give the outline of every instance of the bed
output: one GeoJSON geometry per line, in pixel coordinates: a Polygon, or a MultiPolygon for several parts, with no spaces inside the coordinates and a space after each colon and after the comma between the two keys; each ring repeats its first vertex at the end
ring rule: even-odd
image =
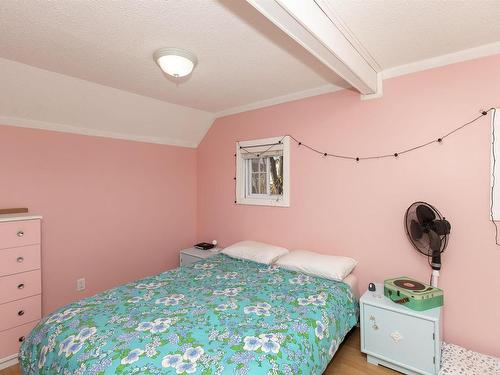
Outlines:
{"type": "Polygon", "coordinates": [[[348,284],[307,275],[249,261],[236,259],[220,254],[202,261],[121,286],[70,304],[45,317],[33,330],[21,346],[19,358],[23,374],[280,374],[322,374],[345,336],[357,322],[359,304],[348,284]]]}

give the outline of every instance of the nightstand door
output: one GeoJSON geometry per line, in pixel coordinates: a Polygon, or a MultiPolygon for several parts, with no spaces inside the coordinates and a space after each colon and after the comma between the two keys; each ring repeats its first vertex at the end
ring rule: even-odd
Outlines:
{"type": "Polygon", "coordinates": [[[201,260],[202,259],[188,254],[182,253],[181,252],[180,259],[180,265],[183,266],[197,262],[201,260]]]}
{"type": "Polygon", "coordinates": [[[435,328],[434,322],[413,316],[382,309],[365,303],[364,308],[364,335],[365,351],[369,354],[398,363],[402,366],[409,367],[422,370],[429,374],[435,374],[434,353],[435,344],[434,339],[435,328]]]}

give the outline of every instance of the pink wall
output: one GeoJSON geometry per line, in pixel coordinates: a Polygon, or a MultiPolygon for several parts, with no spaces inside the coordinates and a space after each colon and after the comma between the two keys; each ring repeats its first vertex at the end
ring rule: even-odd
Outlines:
{"type": "Polygon", "coordinates": [[[360,261],[355,272],[363,290],[369,282],[402,275],[428,280],[430,269],[425,258],[413,250],[406,237],[403,226],[403,216],[407,207],[414,201],[425,200],[438,207],[452,223],[452,233],[449,246],[443,258],[444,265],[440,285],[445,291],[444,331],[446,340],[483,352],[500,356],[498,315],[500,308],[500,247],[495,247],[493,226],[489,221],[490,141],[490,118],[484,118],[472,127],[438,145],[393,159],[360,162],[326,159],[292,145],[291,166],[291,208],[279,208],[234,205],[235,141],[290,134],[321,149],[339,153],[364,155],[392,152],[435,138],[478,115],[478,110],[500,104],[500,55],[449,66],[384,81],[384,98],[362,102],[357,94],[346,90],[334,93],[226,117],[216,121],[198,149],[198,240],[218,239],[223,246],[242,239],[262,240],[277,245],[352,256],[360,261]]]}
{"type": "Polygon", "coordinates": [[[43,215],[42,239],[43,289],[43,311],[47,313],[69,302],[128,281],[157,273],[178,265],[178,249],[192,245],[195,238],[196,196],[196,151],[191,149],[27,129],[0,126],[0,207],[29,207],[31,211],[43,215]],[[86,277],[87,289],[82,292],[76,292],[76,278],[86,277]]]}

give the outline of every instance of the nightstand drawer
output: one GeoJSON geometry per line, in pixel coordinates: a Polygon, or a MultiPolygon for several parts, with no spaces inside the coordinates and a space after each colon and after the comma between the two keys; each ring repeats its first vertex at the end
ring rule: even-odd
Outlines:
{"type": "Polygon", "coordinates": [[[363,351],[371,355],[384,359],[388,359],[397,364],[410,368],[419,369],[422,373],[431,374],[435,374],[435,361],[437,360],[434,353],[435,343],[435,325],[433,321],[392,311],[367,304],[365,304],[362,318],[364,325],[363,333],[364,346],[363,351]]]}
{"type": "Polygon", "coordinates": [[[197,262],[201,260],[202,259],[188,254],[185,254],[181,253],[180,258],[180,265],[183,266],[191,264],[197,262]]]}

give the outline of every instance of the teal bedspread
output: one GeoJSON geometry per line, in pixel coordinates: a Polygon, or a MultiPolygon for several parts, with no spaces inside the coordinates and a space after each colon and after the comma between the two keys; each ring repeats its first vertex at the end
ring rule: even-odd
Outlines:
{"type": "Polygon", "coordinates": [[[268,374],[322,374],[345,335],[357,323],[358,305],[349,288],[346,284],[246,261],[233,259],[223,255],[216,255],[205,260],[115,288],[68,305],[46,317],[37,325],[21,346],[20,362],[24,374],[268,374]]]}

